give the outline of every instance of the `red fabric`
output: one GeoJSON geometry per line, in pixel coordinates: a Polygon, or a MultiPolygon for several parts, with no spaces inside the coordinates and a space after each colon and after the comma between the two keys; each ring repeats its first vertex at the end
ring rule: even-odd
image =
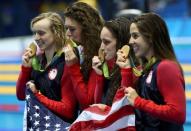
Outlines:
{"type": "Polygon", "coordinates": [[[166,121],[173,122],[181,124],[183,124],[185,121],[186,104],[185,97],[184,84],[184,79],[181,73],[181,71],[179,67],[176,63],[173,62],[168,60],[163,60],[159,65],[157,69],[157,84],[160,92],[164,99],[165,105],[158,105],[153,102],[154,101],[144,99],[140,97],[136,97],[134,105],[136,109],[137,108],[146,112],[153,116],[154,116],[166,121]]]}
{"type": "Polygon", "coordinates": [[[116,58],[112,58],[114,59],[109,59],[111,60],[106,61],[108,66],[109,71],[111,71],[113,68],[116,62],[116,58]]]}
{"type": "Polygon", "coordinates": [[[122,79],[121,82],[121,86],[126,86],[124,87],[133,86],[133,79],[132,74],[133,76],[132,69],[133,68],[128,68],[126,69],[121,69],[121,77],[124,78],[128,78],[126,79],[122,79]]]}
{"type": "Polygon", "coordinates": [[[18,78],[16,85],[16,94],[18,99],[21,100],[25,100],[25,89],[26,91],[25,87],[26,89],[26,84],[29,80],[32,69],[33,68],[21,66],[21,71],[18,78]]]}
{"type": "Polygon", "coordinates": [[[80,103],[81,108],[84,109],[88,107],[90,106],[88,105],[95,103],[93,102],[98,101],[100,100],[100,96],[102,91],[99,91],[101,90],[103,83],[103,77],[101,76],[96,74],[96,73],[92,68],[89,79],[87,83],[84,82],[83,76],[80,70],[80,65],[78,64],[73,64],[75,65],[69,66],[66,68],[69,70],[72,81],[74,87],[74,91],[79,103],[80,103]],[[94,94],[96,88],[100,88],[100,89],[96,91],[97,95],[94,94]]]}
{"type": "Polygon", "coordinates": [[[134,110],[132,106],[129,106],[129,104],[125,97],[124,96],[124,88],[120,88],[117,92],[113,102],[112,107],[106,106],[108,107],[104,110],[101,109],[96,106],[93,106],[88,108],[83,111],[77,119],[71,126],[69,130],[71,131],[80,130],[90,131],[93,130],[106,130],[115,128],[117,130],[135,131],[135,117],[133,116],[128,117],[130,116],[128,115],[134,115],[134,110]],[[103,116],[98,118],[97,119],[98,116],[103,116]]]}
{"type": "MultiPolygon", "coordinates": [[[[39,101],[45,105],[48,108],[52,111],[60,116],[65,118],[72,119],[74,116],[74,110],[76,109],[77,101],[75,95],[73,91],[72,85],[72,81],[71,80],[69,76],[68,78],[68,73],[66,69],[64,69],[64,70],[61,82],[62,82],[61,86],[61,101],[56,101],[49,99],[43,95],[38,93],[35,94],[35,95],[39,101]]],[[[31,73],[28,68],[22,68],[21,72],[19,76],[19,78],[17,82],[17,95],[19,99],[25,99],[25,88],[24,90],[27,81],[29,80],[30,73],[31,73]]]]}
{"type": "MultiPolygon", "coordinates": [[[[97,74],[96,83],[96,87],[94,97],[94,103],[101,103],[103,94],[104,82],[105,79],[103,75],[102,76],[98,75],[97,74]]],[[[107,62],[108,67],[109,71],[111,71],[115,64],[116,59],[114,58],[108,61],[107,62]]]]}
{"type": "MultiPolygon", "coordinates": [[[[96,129],[100,129],[101,131],[101,129],[111,125],[113,123],[117,120],[123,118],[125,116],[132,115],[134,112],[132,106],[125,106],[121,108],[117,111],[112,114],[111,114],[104,120],[95,120],[81,121],[73,124],[75,125],[72,125],[72,129],[70,129],[70,131],[83,130],[91,131],[96,129]]],[[[135,127],[133,126],[132,125],[130,129],[134,129],[132,130],[135,131],[135,127]]],[[[94,113],[93,109],[91,112],[94,113]]],[[[128,129],[128,127],[124,128],[127,129],[128,129]]],[[[94,107],[89,107],[92,108],[94,107]]],[[[109,112],[105,113],[106,114],[109,112]]],[[[101,115],[103,114],[98,114],[101,115]]],[[[130,130],[125,130],[128,131],[130,130]]]]}
{"type": "Polygon", "coordinates": [[[94,103],[100,103],[102,99],[103,94],[104,82],[104,76],[101,76],[97,74],[96,80],[96,84],[94,96],[94,103]]]}

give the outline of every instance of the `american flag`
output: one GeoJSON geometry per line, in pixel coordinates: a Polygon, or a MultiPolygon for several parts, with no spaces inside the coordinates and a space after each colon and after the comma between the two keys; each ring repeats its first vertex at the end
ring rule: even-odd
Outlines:
{"type": "Polygon", "coordinates": [[[83,111],[72,125],[70,126],[69,130],[72,131],[82,131],[80,130],[87,131],[93,131],[91,130],[98,131],[135,131],[135,116],[133,107],[129,105],[129,101],[127,99],[124,95],[124,88],[121,88],[116,94],[112,105],[111,107],[107,106],[106,110],[100,110],[98,107],[94,106],[88,108],[83,111]]]}
{"type": "Polygon", "coordinates": [[[25,107],[24,116],[23,131],[66,131],[68,126],[70,125],[69,123],[65,122],[60,118],[53,113],[38,101],[30,89],[27,89],[26,92],[26,103],[25,107]]]}

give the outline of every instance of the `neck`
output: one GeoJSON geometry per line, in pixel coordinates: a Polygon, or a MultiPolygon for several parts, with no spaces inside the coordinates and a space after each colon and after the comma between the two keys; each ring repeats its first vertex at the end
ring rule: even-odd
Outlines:
{"type": "Polygon", "coordinates": [[[116,61],[116,58],[111,58],[113,59],[107,60],[107,63],[110,71],[114,66],[116,61]]]}
{"type": "Polygon", "coordinates": [[[148,61],[154,56],[153,49],[151,48],[148,52],[146,56],[145,57],[148,61]]]}
{"type": "Polygon", "coordinates": [[[45,54],[47,61],[47,63],[48,65],[51,61],[55,52],[55,48],[53,47],[51,48],[50,48],[47,50],[45,50],[45,54]]]}
{"type": "Polygon", "coordinates": [[[157,61],[157,59],[153,56],[152,56],[145,65],[143,71],[143,72],[147,73],[157,61]]]}

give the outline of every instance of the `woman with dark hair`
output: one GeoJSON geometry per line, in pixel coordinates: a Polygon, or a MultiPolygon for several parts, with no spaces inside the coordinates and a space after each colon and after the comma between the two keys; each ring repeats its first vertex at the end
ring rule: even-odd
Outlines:
{"type": "MultiPolygon", "coordinates": [[[[106,105],[111,106],[115,95],[118,89],[122,86],[130,86],[132,83],[129,84],[121,82],[121,75],[124,75],[124,77],[130,77],[128,76],[132,70],[126,69],[125,69],[121,72],[119,67],[116,63],[117,55],[116,56],[117,50],[121,49],[124,45],[127,45],[130,37],[129,30],[130,24],[130,20],[126,18],[123,17],[113,20],[105,22],[104,26],[101,32],[100,37],[102,41],[100,48],[104,53],[104,56],[105,62],[108,68],[109,76],[107,77],[103,77],[106,76],[104,71],[99,68],[102,63],[103,63],[99,56],[94,56],[93,61],[93,67],[97,74],[102,75],[102,83],[98,82],[97,81],[96,88],[96,93],[95,95],[97,96],[95,100],[97,104],[96,105],[103,109],[103,111],[106,106],[106,105]]],[[[135,60],[135,57],[132,49],[130,49],[130,56],[135,60]]],[[[137,61],[134,63],[137,64],[137,61]]]]}
{"type": "MultiPolygon", "coordinates": [[[[130,31],[131,37],[129,42],[133,49],[137,58],[140,58],[142,65],[143,72],[137,80],[136,84],[135,89],[131,87],[126,88],[125,91],[127,98],[131,104],[136,110],[135,114],[136,118],[136,130],[141,131],[183,131],[183,124],[185,121],[186,106],[185,99],[185,94],[184,90],[185,86],[185,80],[184,82],[183,72],[179,63],[176,58],[166,25],[163,19],[156,14],[152,13],[147,13],[134,18],[130,27],[130,31]]],[[[130,78],[124,77],[121,79],[124,80],[129,81],[130,78]]],[[[121,58],[122,53],[118,53],[119,57],[121,58]]],[[[121,61],[126,62],[126,59],[121,59],[121,61]]],[[[119,64],[120,68],[125,68],[123,67],[119,64]]]]}
{"type": "Polygon", "coordinates": [[[99,14],[98,11],[89,5],[85,3],[81,2],[78,2],[74,3],[65,10],[64,14],[65,18],[66,36],[69,40],[71,42],[77,47],[77,52],[74,48],[74,52],[71,46],[69,46],[70,44],[64,48],[65,54],[65,58],[67,66],[68,74],[72,81],[73,85],[73,89],[79,103],[81,110],[88,107],[89,105],[94,103],[94,92],[95,88],[91,85],[95,83],[96,72],[92,71],[92,60],[93,56],[97,55],[97,53],[99,49],[101,41],[99,37],[104,22],[102,18],[99,14]]]}

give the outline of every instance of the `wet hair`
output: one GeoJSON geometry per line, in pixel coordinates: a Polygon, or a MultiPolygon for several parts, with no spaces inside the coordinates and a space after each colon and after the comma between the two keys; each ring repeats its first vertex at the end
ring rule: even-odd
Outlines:
{"type": "Polygon", "coordinates": [[[47,13],[42,13],[36,17],[32,19],[31,24],[31,30],[33,26],[36,22],[37,22],[43,19],[47,19],[49,20],[51,24],[50,25],[50,29],[52,32],[54,36],[54,38],[56,45],[57,50],[61,49],[64,45],[65,41],[65,35],[64,22],[60,15],[54,12],[45,12],[47,13]]]}
{"type": "MultiPolygon", "coordinates": [[[[153,48],[154,56],[156,59],[160,60],[164,59],[168,59],[172,60],[177,61],[170,38],[169,34],[165,21],[158,15],[154,13],[146,13],[136,17],[132,20],[132,23],[136,24],[137,27],[139,31],[142,35],[144,40],[153,48]]],[[[144,64],[145,59],[143,58],[142,60],[144,64]]]]}
{"type": "MultiPolygon", "coordinates": [[[[127,44],[128,44],[130,38],[130,34],[129,32],[131,23],[129,19],[124,17],[121,17],[105,22],[104,27],[105,27],[112,33],[113,37],[115,37],[117,41],[115,42],[117,42],[116,46],[116,50],[120,49],[122,47],[127,44]]],[[[114,66],[114,67],[110,73],[110,74],[114,74],[110,77],[108,88],[108,93],[106,95],[106,103],[107,105],[111,105],[114,97],[118,88],[120,87],[121,79],[120,69],[119,66],[115,65],[114,66]]],[[[135,57],[133,49],[130,49],[130,54],[134,59],[135,57]]]]}
{"type": "Polygon", "coordinates": [[[80,44],[83,46],[84,50],[84,61],[81,65],[81,71],[83,75],[85,82],[87,82],[89,78],[89,74],[91,69],[92,69],[92,60],[93,56],[97,55],[101,43],[100,34],[104,22],[98,11],[94,8],[87,4],[82,2],[75,2],[64,11],[64,16],[72,19],[76,21],[80,25],[82,29],[81,36],[81,40],[82,40],[80,44]]]}
{"type": "MultiPolygon", "coordinates": [[[[132,20],[132,23],[136,24],[136,25],[144,40],[153,48],[154,56],[157,60],[161,60],[166,59],[174,61],[179,67],[183,77],[184,75],[183,70],[180,64],[177,59],[171,42],[170,37],[167,26],[165,22],[160,16],[156,14],[151,12],[152,13],[146,13],[136,17],[132,20]]],[[[141,58],[141,62],[143,67],[146,65],[148,61],[144,58],[141,58]]]]}

